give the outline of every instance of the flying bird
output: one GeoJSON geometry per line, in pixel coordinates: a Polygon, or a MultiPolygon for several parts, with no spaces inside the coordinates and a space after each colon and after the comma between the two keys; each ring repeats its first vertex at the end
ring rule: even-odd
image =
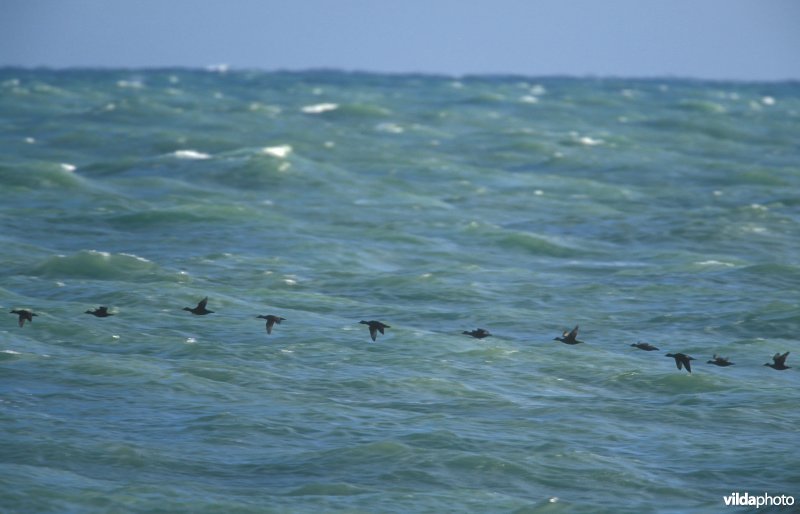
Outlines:
{"type": "Polygon", "coordinates": [[[20,327],[23,327],[26,320],[32,323],[32,317],[39,316],[27,309],[20,309],[18,310],[13,310],[9,312],[13,314],[17,314],[19,318],[18,323],[20,327]]]}
{"type": "Polygon", "coordinates": [[[184,307],[182,310],[188,311],[196,315],[204,315],[215,312],[205,309],[208,301],[208,297],[206,297],[200,301],[195,308],[184,307]]]}
{"type": "Polygon", "coordinates": [[[472,336],[472,337],[480,339],[491,336],[492,334],[486,330],[482,328],[480,328],[470,331],[464,331],[462,332],[463,334],[472,336]]]}
{"type": "Polygon", "coordinates": [[[365,324],[369,326],[370,335],[373,342],[376,341],[377,332],[380,332],[383,336],[385,328],[391,328],[390,326],[386,325],[382,322],[373,320],[367,321],[362,320],[358,323],[365,324]]]}
{"type": "MultiPolygon", "coordinates": [[[[772,369],[781,370],[790,369],[791,367],[785,365],[785,361],[790,352],[786,351],[784,354],[776,353],[772,358],[774,362],[772,363],[766,363],[763,365],[768,366],[774,368],[772,369]]],[[[22,321],[19,322],[22,323],[22,321]]]]}
{"type": "Polygon", "coordinates": [[[93,310],[89,310],[85,311],[85,313],[95,315],[93,316],[100,317],[106,317],[111,316],[114,314],[108,312],[108,308],[105,306],[101,306],[93,310]]]}
{"type": "Polygon", "coordinates": [[[553,339],[570,345],[583,343],[584,342],[576,339],[578,332],[579,326],[577,325],[570,331],[564,331],[561,337],[557,337],[553,339]]]}
{"type": "Polygon", "coordinates": [[[712,364],[723,367],[724,367],[736,364],[731,362],[730,362],[728,358],[723,357],[719,357],[715,353],[712,358],[714,360],[710,360],[706,363],[712,364]]]}
{"type": "Polygon", "coordinates": [[[675,354],[669,353],[665,356],[674,358],[676,365],[679,370],[684,366],[689,373],[691,373],[691,368],[690,361],[695,360],[694,358],[682,353],[677,353],[675,354]]]}
{"type": "Polygon", "coordinates": [[[286,319],[278,316],[270,315],[260,315],[256,318],[266,319],[266,330],[268,334],[271,334],[272,329],[275,324],[279,324],[286,319]]]}

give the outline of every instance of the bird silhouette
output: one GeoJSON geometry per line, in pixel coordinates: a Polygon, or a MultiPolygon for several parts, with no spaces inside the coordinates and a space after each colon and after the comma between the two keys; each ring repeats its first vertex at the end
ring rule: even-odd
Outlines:
{"type": "Polygon", "coordinates": [[[373,342],[376,341],[377,332],[380,332],[383,336],[385,328],[391,328],[390,326],[386,325],[382,322],[373,320],[367,321],[362,320],[358,323],[365,324],[369,326],[370,335],[373,342]]]}
{"type": "Polygon", "coordinates": [[[13,314],[17,314],[19,318],[18,323],[20,327],[23,327],[26,320],[32,323],[32,317],[39,316],[27,309],[20,309],[18,310],[13,310],[9,312],[13,314]]]}
{"type": "Polygon", "coordinates": [[[256,318],[266,319],[266,330],[268,334],[271,334],[272,329],[275,324],[279,324],[286,319],[278,316],[270,315],[260,315],[256,318]]]}
{"type": "Polygon", "coordinates": [[[691,373],[691,366],[690,361],[695,360],[694,358],[682,353],[677,353],[675,354],[669,353],[665,356],[674,358],[676,365],[679,370],[684,366],[689,373],[691,373]]]}
{"type": "Polygon", "coordinates": [[[205,309],[208,301],[208,297],[206,297],[200,301],[195,308],[184,307],[182,310],[188,311],[196,315],[204,315],[215,312],[205,309]]]}
{"type": "Polygon", "coordinates": [[[584,342],[576,339],[578,332],[579,326],[577,325],[570,331],[565,331],[562,333],[562,337],[557,337],[553,339],[570,345],[583,343],[584,342]]]}

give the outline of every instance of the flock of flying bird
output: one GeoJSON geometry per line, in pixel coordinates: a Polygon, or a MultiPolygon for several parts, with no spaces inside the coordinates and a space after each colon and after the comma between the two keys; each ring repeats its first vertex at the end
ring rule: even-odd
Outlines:
{"type": "MultiPolygon", "coordinates": [[[[696,359],[683,353],[666,353],[666,357],[674,358],[676,365],[679,370],[685,367],[687,372],[691,373],[691,361],[696,359]]],[[[376,342],[377,333],[384,334],[384,330],[391,327],[379,321],[373,320],[368,321],[360,320],[360,324],[368,325],[369,330],[372,341],[376,342]]],[[[579,344],[584,342],[577,339],[579,326],[576,325],[571,331],[564,331],[561,336],[553,339],[569,345],[579,344]]],[[[785,370],[791,367],[784,364],[790,352],[776,353],[772,358],[774,362],[763,364],[777,370],[785,370]]],[[[181,310],[188,311],[195,315],[205,315],[215,312],[207,309],[208,297],[204,297],[194,308],[185,307],[181,310]]],[[[24,326],[25,321],[33,322],[33,317],[38,315],[27,309],[11,310],[10,313],[18,315],[20,328],[24,326]]],[[[270,335],[275,324],[280,324],[285,318],[273,315],[260,315],[256,318],[266,319],[266,331],[270,335]]],[[[471,331],[463,331],[462,333],[478,339],[482,339],[493,334],[481,327],[471,331]]],[[[727,358],[718,356],[714,353],[713,358],[706,363],[724,367],[735,365],[727,358]]],[[[105,306],[101,306],[93,310],[88,310],[84,312],[101,318],[114,315],[105,306]]],[[[638,342],[630,345],[645,351],[656,351],[660,349],[646,342],[638,342]]]]}

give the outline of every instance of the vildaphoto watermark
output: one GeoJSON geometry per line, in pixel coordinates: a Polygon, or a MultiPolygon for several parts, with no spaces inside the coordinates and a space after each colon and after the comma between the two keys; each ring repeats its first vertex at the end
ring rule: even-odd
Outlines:
{"type": "Polygon", "coordinates": [[[790,506],[794,505],[795,501],[794,497],[789,495],[776,495],[772,496],[765,492],[761,495],[752,495],[747,492],[741,493],[733,491],[730,495],[722,497],[726,506],[754,506],[757,508],[764,506],[790,506]]]}

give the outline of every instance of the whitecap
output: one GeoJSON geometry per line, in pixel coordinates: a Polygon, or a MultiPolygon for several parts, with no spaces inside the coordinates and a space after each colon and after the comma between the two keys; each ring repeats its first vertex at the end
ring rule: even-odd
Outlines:
{"type": "Polygon", "coordinates": [[[696,262],[695,264],[702,266],[717,266],[733,267],[737,266],[733,263],[715,260],[707,260],[705,261],[696,262]]]}
{"type": "Polygon", "coordinates": [[[600,139],[595,139],[588,136],[583,136],[578,139],[578,142],[586,146],[595,146],[600,145],[604,143],[604,141],[600,139]]]}
{"type": "Polygon", "coordinates": [[[209,159],[211,156],[208,154],[189,149],[190,150],[178,150],[172,153],[173,156],[180,159],[197,160],[209,159]]]}
{"type": "Polygon", "coordinates": [[[773,98],[775,97],[768,96],[764,96],[761,100],[761,102],[765,105],[774,105],[777,101],[773,98]]]}
{"type": "Polygon", "coordinates": [[[261,151],[265,154],[270,155],[274,157],[281,158],[285,158],[292,152],[293,148],[289,145],[281,145],[277,146],[269,147],[264,147],[261,151]]]}
{"type": "Polygon", "coordinates": [[[132,80],[121,80],[117,81],[116,85],[121,88],[140,89],[144,87],[143,81],[136,79],[132,80]]]}
{"type": "Polygon", "coordinates": [[[26,137],[24,140],[25,143],[29,144],[33,144],[36,142],[35,138],[31,137],[26,137]]]}
{"type": "Polygon", "coordinates": [[[13,350],[2,350],[0,353],[4,353],[14,355],[21,355],[21,353],[13,350]]]}
{"type": "Polygon", "coordinates": [[[532,95],[525,95],[520,98],[520,102],[524,103],[533,104],[538,103],[538,100],[539,101],[537,97],[532,95]]]}
{"type": "Polygon", "coordinates": [[[74,172],[77,168],[76,166],[71,164],[65,163],[61,163],[60,166],[63,171],[70,172],[74,172]]]}
{"type": "Polygon", "coordinates": [[[397,124],[388,122],[383,122],[385,123],[380,123],[376,125],[375,130],[386,133],[397,134],[404,133],[404,128],[397,124]]]}
{"type": "Polygon", "coordinates": [[[191,337],[187,337],[185,341],[186,344],[193,344],[197,342],[196,338],[191,337]]]}
{"type": "Polygon", "coordinates": [[[131,257],[141,262],[150,263],[151,261],[145,258],[130,253],[126,253],[122,252],[124,253],[120,253],[120,255],[131,257]]]}
{"type": "Polygon", "coordinates": [[[301,110],[303,113],[312,114],[318,114],[338,109],[339,105],[335,103],[321,103],[319,104],[315,104],[302,107],[301,110]]]}
{"type": "Polygon", "coordinates": [[[546,88],[540,84],[536,84],[532,86],[530,90],[530,94],[536,96],[541,96],[545,94],[546,92],[546,88]]]}

